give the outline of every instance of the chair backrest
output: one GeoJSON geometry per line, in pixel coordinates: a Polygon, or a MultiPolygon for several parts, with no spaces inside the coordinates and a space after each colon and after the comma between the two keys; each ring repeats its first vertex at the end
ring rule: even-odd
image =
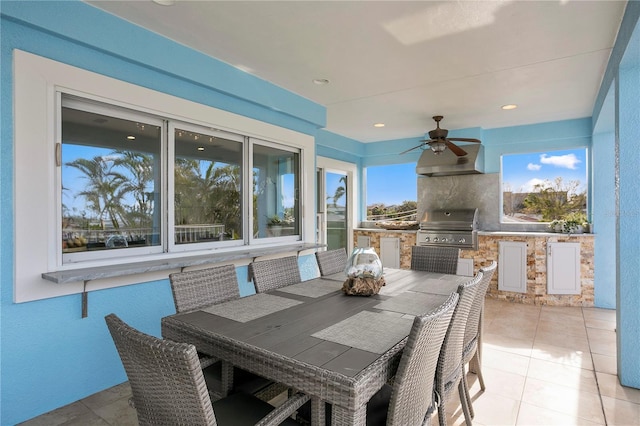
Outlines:
{"type": "Polygon", "coordinates": [[[456,274],[459,254],[459,249],[446,247],[420,246],[412,246],[411,269],[415,270],[451,274],[456,274]]]}
{"type": "Polygon", "coordinates": [[[224,265],[205,269],[170,274],[169,276],[176,312],[181,312],[198,309],[205,306],[221,303],[225,301],[239,298],[240,296],[235,265],[224,265]]]}
{"type": "Polygon", "coordinates": [[[348,258],[345,247],[344,248],[336,249],[324,251],[319,251],[315,253],[316,258],[321,276],[324,276],[344,272],[348,258]]]}
{"type": "Polygon", "coordinates": [[[297,258],[297,256],[289,256],[285,257],[255,262],[250,264],[250,275],[253,279],[256,291],[256,293],[260,293],[290,285],[300,283],[301,279],[297,258]]]}
{"type": "Polygon", "coordinates": [[[113,313],[104,317],[127,374],[132,391],[133,401],[140,425],[216,425],[216,419],[196,350],[193,345],[163,340],[143,333],[126,324],[113,313]]]}
{"type": "Polygon", "coordinates": [[[484,267],[479,270],[483,275],[478,287],[475,298],[472,304],[465,331],[464,343],[463,348],[466,348],[473,340],[477,338],[480,331],[480,320],[483,310],[485,297],[492,278],[497,267],[497,262],[494,260],[488,267],[484,267]]]}
{"type": "Polygon", "coordinates": [[[434,311],[420,316],[416,316],[400,361],[395,378],[387,419],[387,425],[421,425],[430,408],[434,406],[434,378],[441,347],[459,298],[458,293],[452,293],[444,304],[434,311]]]}
{"type": "Polygon", "coordinates": [[[479,284],[484,274],[480,271],[473,278],[458,287],[459,300],[453,315],[449,328],[445,337],[440,355],[436,372],[436,387],[441,393],[441,397],[446,397],[442,394],[448,382],[455,381],[461,376],[462,356],[463,347],[466,325],[471,307],[476,295],[479,284]]]}

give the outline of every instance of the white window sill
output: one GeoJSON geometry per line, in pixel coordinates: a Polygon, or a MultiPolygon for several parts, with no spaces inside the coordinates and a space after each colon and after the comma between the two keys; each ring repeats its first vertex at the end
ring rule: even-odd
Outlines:
{"type": "Polygon", "coordinates": [[[300,242],[293,244],[282,244],[277,246],[263,247],[255,247],[237,251],[228,251],[217,253],[209,253],[171,259],[160,259],[142,262],[90,267],[42,273],[42,278],[57,284],[62,284],[74,282],[85,282],[100,279],[118,277],[167,270],[173,270],[193,266],[226,262],[232,262],[236,260],[272,255],[290,252],[297,252],[324,247],[326,245],[300,242]]]}

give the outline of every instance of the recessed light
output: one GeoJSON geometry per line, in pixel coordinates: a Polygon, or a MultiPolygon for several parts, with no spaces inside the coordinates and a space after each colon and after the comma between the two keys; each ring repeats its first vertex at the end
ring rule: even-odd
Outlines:
{"type": "Polygon", "coordinates": [[[196,149],[199,151],[203,151],[206,149],[202,146],[201,146],[196,149]]]}
{"type": "Polygon", "coordinates": [[[513,104],[508,104],[501,106],[501,109],[506,110],[512,110],[517,108],[517,105],[513,104]]]}
{"type": "Polygon", "coordinates": [[[379,128],[385,127],[385,124],[383,123],[376,123],[372,126],[379,128]]]}
{"type": "Polygon", "coordinates": [[[152,2],[162,6],[171,6],[175,4],[175,0],[152,0],[152,2]]]}
{"type": "Polygon", "coordinates": [[[313,79],[313,83],[317,85],[325,85],[329,83],[329,80],[323,78],[313,79]]]}
{"type": "Polygon", "coordinates": [[[132,135],[128,135],[127,138],[129,140],[135,140],[136,138],[136,137],[132,135]]]}

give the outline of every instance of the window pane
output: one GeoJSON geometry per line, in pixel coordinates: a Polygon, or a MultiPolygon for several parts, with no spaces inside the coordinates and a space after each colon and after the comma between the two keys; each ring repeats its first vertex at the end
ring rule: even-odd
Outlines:
{"type": "Polygon", "coordinates": [[[300,157],[299,153],[262,145],[253,144],[253,153],[254,202],[253,211],[254,224],[253,235],[257,238],[274,237],[300,234],[300,217],[298,196],[299,192],[300,172],[299,167],[300,157]]]}
{"type": "Polygon", "coordinates": [[[61,170],[62,186],[62,253],[73,253],[121,249],[161,245],[160,230],[161,226],[160,173],[161,126],[98,114],[68,107],[62,107],[62,166],[61,170]]]}
{"type": "Polygon", "coordinates": [[[175,244],[187,244],[242,239],[242,143],[212,134],[199,133],[182,129],[175,129],[175,136],[175,244]]]}
{"type": "Polygon", "coordinates": [[[586,223],[587,180],[586,157],[586,148],[521,154],[503,155],[502,161],[503,210],[502,221],[506,223],[529,222],[547,222],[568,219],[586,223]]]}
{"type": "Polygon", "coordinates": [[[369,166],[366,170],[366,184],[367,220],[416,220],[417,202],[417,186],[416,163],[406,163],[393,165],[369,166]]]}

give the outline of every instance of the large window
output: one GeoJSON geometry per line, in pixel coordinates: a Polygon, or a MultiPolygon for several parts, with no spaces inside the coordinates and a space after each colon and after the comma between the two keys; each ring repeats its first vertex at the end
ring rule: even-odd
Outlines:
{"type": "Polygon", "coordinates": [[[417,208],[417,186],[416,163],[376,166],[369,166],[366,170],[366,186],[367,220],[415,220],[417,208]]]}
{"type": "Polygon", "coordinates": [[[174,209],[174,244],[179,245],[192,245],[202,243],[242,240],[244,235],[242,217],[243,195],[242,187],[243,153],[243,138],[237,135],[216,131],[197,131],[195,127],[180,125],[173,130],[175,151],[174,168],[174,195],[173,199],[174,209]]]}
{"type": "MultiPolygon", "coordinates": [[[[56,285],[42,278],[42,274],[97,267],[179,258],[191,253],[205,256],[213,251],[249,254],[254,243],[265,247],[302,241],[315,242],[314,200],[315,142],[311,135],[108,77],[18,50],[14,50],[14,178],[15,260],[14,301],[18,303],[112,287],[166,279],[166,271],[150,270],[137,274],[56,285]],[[297,234],[270,237],[263,217],[255,215],[252,145],[269,146],[297,156],[296,197],[285,196],[282,210],[264,211],[265,215],[284,213],[293,205],[294,223],[297,234]],[[96,192],[90,190],[90,176],[68,163],[90,161],[100,157],[100,172],[111,179],[104,179],[117,191],[97,204],[96,192]],[[216,179],[210,183],[211,197],[199,196],[200,211],[185,212],[180,203],[193,200],[175,199],[207,179],[207,169],[216,179]],[[176,162],[200,162],[192,177],[194,181],[175,186],[176,162]],[[204,144],[193,144],[194,153],[176,130],[204,144]],[[200,233],[188,235],[188,226],[203,225],[200,233]],[[235,191],[231,181],[237,177],[241,175],[235,191]],[[258,235],[253,234],[256,222],[258,235]],[[108,200],[109,210],[103,208],[108,200]]],[[[282,166],[283,188],[286,192],[290,173],[282,166]]]]}
{"type": "Polygon", "coordinates": [[[140,252],[161,252],[161,208],[162,204],[161,185],[161,133],[162,121],[130,112],[106,110],[103,106],[85,103],[71,98],[63,98],[61,135],[61,194],[62,232],[61,245],[64,263],[113,256],[112,252],[124,249],[140,252]],[[135,119],[123,119],[124,114],[135,119]]]}
{"type": "Polygon", "coordinates": [[[547,222],[569,219],[579,222],[586,222],[587,190],[587,171],[586,148],[507,155],[502,156],[502,174],[503,200],[502,223],[547,222]]]}
{"type": "Polygon", "coordinates": [[[64,263],[126,256],[249,244],[255,239],[282,237],[299,240],[301,234],[299,201],[300,183],[300,150],[219,130],[80,99],[63,94],[61,110],[61,176],[59,189],[62,215],[61,242],[64,263]],[[245,178],[246,170],[252,170],[252,178],[245,178]]]}
{"type": "Polygon", "coordinates": [[[269,145],[253,143],[253,215],[254,219],[253,228],[254,236],[258,238],[275,237],[300,234],[300,227],[299,200],[300,160],[298,152],[269,145]]]}

